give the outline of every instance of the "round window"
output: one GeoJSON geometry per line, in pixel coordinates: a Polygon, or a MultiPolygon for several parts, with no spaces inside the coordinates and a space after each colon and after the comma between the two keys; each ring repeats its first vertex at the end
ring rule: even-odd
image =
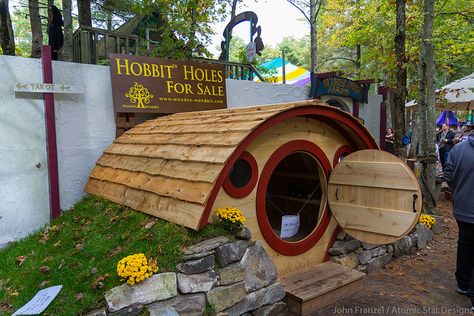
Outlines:
{"type": "Polygon", "coordinates": [[[239,158],[234,164],[231,169],[229,176],[230,181],[233,186],[237,188],[241,188],[248,184],[251,178],[252,173],[252,169],[249,163],[245,159],[239,158]]]}
{"type": "Polygon", "coordinates": [[[228,175],[223,184],[224,190],[231,196],[235,198],[242,198],[248,195],[253,189],[257,181],[258,174],[258,170],[257,163],[255,159],[251,154],[247,152],[243,152],[233,165],[228,175]]]}
{"type": "Polygon", "coordinates": [[[261,173],[257,193],[257,217],[260,228],[265,239],[271,247],[280,253],[287,255],[297,255],[305,252],[315,245],[324,233],[329,223],[330,218],[327,206],[326,185],[328,173],[331,167],[324,152],[315,144],[307,141],[300,140],[289,142],[283,145],[272,154],[261,173]]]}
{"type": "Polygon", "coordinates": [[[347,145],[344,145],[340,147],[336,152],[333,159],[333,168],[347,156],[353,152],[354,152],[353,148],[347,145]]]}

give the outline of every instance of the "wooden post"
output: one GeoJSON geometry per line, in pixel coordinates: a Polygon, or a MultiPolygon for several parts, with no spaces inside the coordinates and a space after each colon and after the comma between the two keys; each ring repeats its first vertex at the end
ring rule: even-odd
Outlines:
{"type": "Polygon", "coordinates": [[[90,35],[89,31],[85,30],[81,30],[80,33],[80,41],[81,57],[80,62],[83,63],[90,64],[91,62],[91,54],[90,35]]]}
{"type": "Polygon", "coordinates": [[[353,116],[355,117],[359,117],[359,101],[358,101],[354,99],[353,100],[353,116]]]}
{"type": "MultiPolygon", "coordinates": [[[[54,107],[54,97],[53,93],[44,93],[45,117],[46,136],[47,144],[47,151],[49,183],[50,209],[50,217],[53,219],[59,216],[61,211],[60,206],[59,186],[58,173],[57,145],[56,140],[55,116],[54,107]]],[[[43,70],[43,83],[53,83],[51,53],[51,47],[47,45],[43,45],[41,48],[41,58],[43,70]]]]}
{"type": "Polygon", "coordinates": [[[380,110],[380,129],[379,133],[380,141],[380,149],[385,150],[386,146],[385,142],[386,126],[386,122],[387,118],[386,116],[388,97],[389,88],[387,87],[380,87],[379,85],[377,93],[382,96],[382,100],[380,110]]]}

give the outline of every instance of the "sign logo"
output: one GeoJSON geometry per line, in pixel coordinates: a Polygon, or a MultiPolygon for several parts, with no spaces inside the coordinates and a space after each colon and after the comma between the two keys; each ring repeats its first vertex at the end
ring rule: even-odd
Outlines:
{"type": "Polygon", "coordinates": [[[134,82],[134,84],[130,89],[125,95],[125,97],[129,98],[131,103],[137,103],[136,109],[137,108],[148,108],[144,105],[150,103],[150,101],[154,96],[143,85],[136,82],[134,82]]]}

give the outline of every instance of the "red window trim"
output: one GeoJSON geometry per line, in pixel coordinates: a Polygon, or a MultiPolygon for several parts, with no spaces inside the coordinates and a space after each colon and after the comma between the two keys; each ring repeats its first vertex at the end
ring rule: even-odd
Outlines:
{"type": "Polygon", "coordinates": [[[229,173],[224,181],[223,186],[225,192],[234,198],[241,198],[245,197],[252,192],[257,182],[258,176],[258,166],[256,161],[254,157],[248,152],[244,151],[239,157],[236,161],[240,159],[245,160],[249,165],[251,169],[251,177],[248,183],[244,187],[239,188],[233,185],[230,179],[230,171],[229,173]]]}
{"type": "Polygon", "coordinates": [[[325,232],[329,224],[330,220],[329,208],[327,202],[323,212],[320,222],[310,234],[305,238],[297,242],[288,242],[281,239],[274,233],[268,219],[266,212],[266,194],[269,181],[273,172],[280,161],[289,155],[296,152],[304,152],[309,154],[315,158],[323,169],[326,180],[328,182],[328,175],[331,168],[330,163],[325,154],[318,146],[311,142],[303,140],[295,140],[286,143],[278,148],[269,158],[261,173],[257,189],[256,204],[258,223],[263,236],[267,242],[273,249],[279,253],[290,256],[298,255],[307,251],[315,245],[321,238],[325,232]]]}
{"type": "Polygon", "coordinates": [[[340,157],[344,154],[349,154],[354,152],[354,148],[348,145],[344,145],[340,147],[339,148],[336,152],[333,159],[333,168],[338,164],[339,160],[340,157]]]}

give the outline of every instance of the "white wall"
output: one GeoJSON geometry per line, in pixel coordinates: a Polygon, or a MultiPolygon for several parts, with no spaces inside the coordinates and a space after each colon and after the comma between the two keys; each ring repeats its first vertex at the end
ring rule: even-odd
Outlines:
{"type": "Polygon", "coordinates": [[[44,107],[42,99],[24,98],[26,94],[15,94],[13,90],[15,82],[43,82],[39,60],[5,56],[0,56],[0,201],[0,244],[19,238],[41,226],[49,220],[49,204],[48,177],[45,138],[44,107]]]}
{"type": "Polygon", "coordinates": [[[104,149],[114,140],[116,131],[112,98],[109,67],[63,62],[53,62],[53,74],[54,82],[81,85],[84,90],[85,94],[56,94],[55,100],[58,156],[59,168],[60,208],[64,210],[71,208],[84,194],[84,189],[88,176],[96,161],[102,154],[104,149]]]}
{"type": "Polygon", "coordinates": [[[370,132],[375,140],[380,146],[380,112],[382,99],[382,95],[369,95],[367,104],[360,103],[359,110],[359,116],[364,119],[365,123],[364,124],[370,132]]]}
{"type": "MultiPolygon", "coordinates": [[[[13,93],[14,85],[19,82],[26,83],[42,83],[41,60],[7,56],[0,56],[0,216],[0,246],[10,241],[20,238],[49,223],[49,195],[44,116],[44,105],[41,94],[13,93]]],[[[53,77],[55,83],[63,83],[83,86],[84,94],[55,94],[55,108],[59,167],[60,207],[65,210],[71,207],[85,194],[83,190],[90,172],[103,151],[115,139],[115,121],[112,99],[109,67],[61,62],[53,62],[53,77]]],[[[227,100],[229,108],[306,100],[309,93],[309,87],[231,80],[226,80],[227,100]]],[[[379,113],[380,105],[371,101],[368,105],[361,105],[360,114],[374,137],[378,140],[379,113]]]]}
{"type": "MultiPolygon", "coordinates": [[[[18,82],[27,83],[42,82],[41,60],[16,57],[0,56],[0,201],[0,245],[22,237],[48,223],[50,214],[45,132],[44,103],[40,94],[13,93],[13,87],[18,82]]],[[[89,174],[98,158],[115,137],[115,125],[111,94],[109,67],[60,62],[53,62],[53,82],[79,85],[83,86],[85,93],[72,95],[55,94],[55,111],[59,167],[60,207],[64,210],[68,209],[84,195],[83,189],[89,174]]]]}
{"type": "Polygon", "coordinates": [[[292,85],[282,84],[276,84],[261,82],[256,82],[240,80],[232,80],[226,79],[227,107],[232,108],[242,107],[256,105],[260,105],[280,103],[295,101],[299,101],[308,99],[309,91],[309,87],[300,87],[292,85]]]}

